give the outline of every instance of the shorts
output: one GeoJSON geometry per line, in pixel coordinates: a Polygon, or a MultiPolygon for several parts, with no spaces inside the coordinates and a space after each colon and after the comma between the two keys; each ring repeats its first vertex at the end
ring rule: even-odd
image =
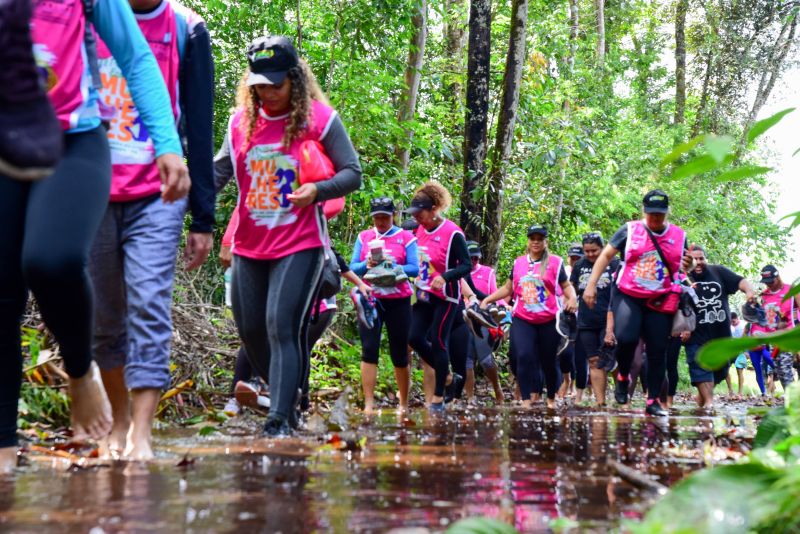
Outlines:
{"type": "Polygon", "coordinates": [[[689,369],[691,384],[695,386],[700,383],[706,382],[710,382],[714,384],[718,384],[726,378],[730,364],[730,362],[726,363],[722,368],[714,371],[708,370],[700,366],[697,362],[697,355],[702,345],[693,344],[685,345],[686,356],[689,369]]]}
{"type": "Polygon", "coordinates": [[[737,370],[738,369],[746,369],[749,365],[748,357],[744,354],[741,354],[735,359],[734,364],[737,370]]]}
{"type": "Polygon", "coordinates": [[[484,368],[492,368],[496,367],[491,347],[488,340],[489,333],[485,327],[480,327],[484,337],[480,338],[470,334],[471,341],[467,355],[466,368],[472,370],[478,362],[484,368]]]}

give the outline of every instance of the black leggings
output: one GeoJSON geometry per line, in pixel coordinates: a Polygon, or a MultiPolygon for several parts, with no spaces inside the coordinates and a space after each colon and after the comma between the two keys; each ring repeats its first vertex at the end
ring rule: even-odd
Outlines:
{"type": "Polygon", "coordinates": [[[570,342],[568,346],[560,356],[560,370],[562,374],[566,373],[570,373],[575,383],[576,389],[586,389],[588,381],[588,368],[586,352],[578,340],[574,342],[570,342]]]}
{"type": "Polygon", "coordinates": [[[646,299],[634,298],[618,290],[614,295],[612,306],[615,322],[615,336],[618,342],[617,356],[620,374],[625,377],[629,375],[634,355],[640,336],[644,341],[646,346],[647,380],[646,378],[648,399],[654,399],[658,398],[666,373],[667,345],[670,335],[672,316],[664,313],[658,312],[647,307],[646,299]]]}
{"type": "Polygon", "coordinates": [[[556,354],[558,346],[559,336],[555,327],[555,320],[541,324],[533,324],[514,316],[512,322],[510,335],[512,349],[515,355],[517,371],[517,378],[522,399],[527,401],[532,393],[537,392],[537,384],[541,382],[541,373],[543,373],[549,399],[554,399],[561,382],[561,376],[556,354]]]}
{"type": "Polygon", "coordinates": [[[667,348],[667,353],[666,368],[668,385],[667,392],[668,396],[675,396],[677,389],[679,379],[678,364],[681,346],[681,342],[679,337],[670,337],[667,348]]]}
{"type": "Polygon", "coordinates": [[[255,370],[265,381],[269,381],[271,401],[270,417],[288,419],[291,411],[300,399],[298,395],[303,386],[309,363],[307,340],[311,308],[321,274],[323,259],[322,247],[301,251],[279,259],[271,260],[256,260],[239,256],[234,256],[232,288],[234,316],[250,362],[255,370]]]}
{"type": "Polygon", "coordinates": [[[443,397],[449,369],[449,343],[450,335],[457,308],[456,304],[434,296],[430,296],[430,302],[417,301],[412,308],[412,324],[409,339],[409,344],[429,366],[433,367],[436,374],[434,396],[443,397]]]}
{"type": "Polygon", "coordinates": [[[390,355],[394,367],[403,368],[408,366],[408,346],[409,332],[411,325],[411,310],[410,297],[397,299],[377,299],[376,306],[378,317],[373,328],[368,330],[358,321],[358,328],[362,346],[362,362],[378,365],[381,338],[382,326],[386,326],[389,343],[390,355]]]}
{"type": "Polygon", "coordinates": [[[86,374],[92,359],[91,347],[93,330],[93,297],[90,279],[86,269],[90,247],[108,204],[111,174],[110,155],[105,131],[100,126],[92,131],[65,135],[65,153],[51,176],[34,183],[22,182],[0,175],[0,447],[16,446],[16,422],[22,370],[20,325],[27,299],[27,287],[33,292],[45,322],[57,340],[67,373],[76,378],[86,374]]]}
{"type": "MultiPolygon", "coordinates": [[[[460,303],[457,309],[450,335],[450,339],[448,352],[453,372],[465,377],[467,370],[467,362],[469,351],[474,349],[474,344],[473,337],[463,318],[464,304],[460,303]]],[[[460,398],[463,390],[464,382],[462,381],[460,387],[454,392],[455,398],[460,398]]]]}

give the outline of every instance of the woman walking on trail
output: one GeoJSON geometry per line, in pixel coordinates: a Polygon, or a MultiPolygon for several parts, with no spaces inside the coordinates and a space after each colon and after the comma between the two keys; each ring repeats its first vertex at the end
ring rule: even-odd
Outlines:
{"type": "Polygon", "coordinates": [[[557,288],[562,288],[565,297],[564,310],[573,314],[578,310],[575,292],[568,279],[562,258],[549,253],[547,241],[548,231],[545,226],[531,225],[527,231],[528,241],[527,253],[515,259],[508,282],[481,302],[482,308],[501,299],[514,298],[510,338],[511,346],[516,362],[516,374],[520,389],[523,407],[529,408],[532,404],[531,395],[536,390],[543,371],[546,387],[548,408],[555,408],[555,396],[560,384],[560,372],[557,356],[559,334],[556,328],[556,319],[562,310],[557,288]]]}
{"type": "MultiPolygon", "coordinates": [[[[0,174],[0,214],[3,237],[0,241],[0,360],[4,366],[0,383],[0,472],[10,471],[16,463],[16,425],[22,363],[20,344],[20,322],[30,288],[36,298],[44,320],[58,342],[69,379],[74,437],[100,439],[109,433],[112,423],[111,409],[92,355],[93,304],[91,283],[87,273],[89,250],[108,203],[111,175],[110,151],[98,108],[98,83],[96,46],[88,25],[103,39],[127,80],[143,126],[151,136],[165,202],[173,202],[188,194],[189,181],[167,91],[154,56],[138,27],[127,0],[98,0],[94,2],[35,2],[31,23],[31,35],[37,62],[47,74],[48,96],[60,124],[63,136],[57,144],[47,137],[40,140],[47,146],[64,146],[63,156],[50,175],[36,182],[22,182],[0,174]]],[[[28,63],[12,64],[5,67],[21,92],[30,90],[23,85],[32,79],[20,70],[28,63]]],[[[13,44],[23,48],[24,40],[13,44]]]]}
{"type": "Polygon", "coordinates": [[[643,338],[647,348],[647,415],[668,416],[658,399],[666,373],[667,345],[675,310],[663,306],[670,292],[679,291],[676,276],[680,269],[687,270],[692,264],[685,233],[681,228],[668,222],[669,200],[667,194],[660,190],[652,190],[643,197],[644,219],[627,223],[616,232],[595,262],[591,275],[583,294],[583,299],[589,308],[595,308],[598,298],[598,282],[613,258],[621,251],[623,259],[622,268],[617,280],[618,290],[612,303],[615,325],[615,336],[618,343],[617,356],[619,364],[615,397],[619,404],[627,404],[631,365],[639,339],[643,338]]]}
{"type": "Polygon", "coordinates": [[[427,365],[433,368],[435,375],[433,391],[426,391],[426,398],[430,398],[429,409],[434,412],[444,411],[445,386],[452,377],[449,372],[449,338],[461,294],[460,279],[469,275],[471,264],[463,231],[456,224],[441,215],[452,203],[449,191],[436,181],[429,181],[417,190],[407,211],[419,224],[416,234],[420,259],[420,271],[415,283],[417,300],[412,309],[412,320],[409,343],[427,365]]]}
{"type": "Polygon", "coordinates": [[[361,374],[364,397],[364,412],[371,413],[374,409],[374,392],[377,381],[379,353],[382,328],[385,324],[389,342],[389,350],[397,383],[400,410],[408,409],[408,395],[410,384],[410,372],[407,348],[411,323],[411,300],[412,290],[408,279],[419,275],[419,263],[416,237],[410,232],[394,225],[395,203],[390,197],[380,197],[371,199],[370,212],[373,222],[373,227],[360,233],[355,244],[349,269],[362,278],[369,273],[379,275],[371,277],[373,281],[372,289],[376,302],[377,317],[371,329],[359,321],[358,328],[362,346],[361,374]],[[379,280],[382,275],[386,280],[379,280]]]}
{"type": "Polygon", "coordinates": [[[307,65],[300,60],[294,47],[286,37],[271,36],[255,39],[247,49],[248,69],[240,84],[236,111],[231,119],[223,146],[216,158],[216,172],[221,179],[236,178],[240,192],[238,201],[239,219],[233,238],[233,265],[232,294],[234,317],[251,363],[258,374],[270,384],[271,408],[263,431],[269,437],[288,436],[299,423],[298,409],[308,356],[306,340],[312,305],[321,276],[328,237],[320,202],[344,196],[361,186],[361,170],[357,155],[338,115],[327,104],[307,65]],[[319,141],[332,163],[336,174],[326,181],[299,185],[300,147],[304,141],[319,141]]]}
{"type": "MultiPolygon", "coordinates": [[[[597,302],[594,308],[590,308],[582,298],[595,264],[605,245],[602,235],[598,232],[590,232],[583,235],[582,242],[584,256],[573,267],[570,279],[579,299],[578,318],[578,335],[576,345],[576,353],[584,354],[588,362],[592,389],[598,406],[604,406],[608,372],[613,370],[614,360],[608,357],[609,349],[606,340],[607,312],[609,308],[614,275],[618,270],[620,263],[619,259],[613,258],[601,274],[597,284],[597,302]]],[[[577,385],[579,393],[581,389],[580,381],[577,385]]]]}

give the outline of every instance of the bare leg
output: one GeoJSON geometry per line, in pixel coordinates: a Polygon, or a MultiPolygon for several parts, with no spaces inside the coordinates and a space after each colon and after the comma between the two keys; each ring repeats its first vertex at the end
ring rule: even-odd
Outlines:
{"type": "Polygon", "coordinates": [[[575,397],[576,403],[581,403],[583,398],[583,396],[585,389],[576,388],[575,391],[575,397]]]}
{"type": "Polygon", "coordinates": [[[378,369],[377,365],[361,361],[361,366],[362,388],[364,395],[364,412],[368,414],[372,413],[374,410],[374,391],[376,386],[378,369]]]}
{"type": "Polygon", "coordinates": [[[475,375],[474,369],[467,369],[464,387],[464,390],[466,397],[467,402],[472,402],[474,399],[475,375]]]}
{"type": "Polygon", "coordinates": [[[607,372],[603,369],[596,369],[592,367],[590,368],[591,386],[598,406],[604,406],[605,402],[607,383],[607,372]]]}
{"type": "Polygon", "coordinates": [[[485,374],[492,385],[494,392],[495,399],[496,403],[500,404],[505,402],[505,398],[500,383],[498,371],[496,367],[488,367],[483,369],[485,374]]]}
{"type": "Polygon", "coordinates": [[[703,408],[711,408],[713,405],[713,392],[714,386],[713,382],[702,382],[697,385],[698,393],[698,405],[703,408]]]}
{"type": "Polygon", "coordinates": [[[435,371],[433,368],[423,361],[422,363],[423,367],[423,388],[426,406],[434,402],[435,384],[435,371]]]}
{"type": "Polygon", "coordinates": [[[70,378],[68,382],[68,388],[71,401],[71,420],[75,439],[79,440],[89,438],[97,440],[106,437],[112,429],[112,411],[97,365],[92,361],[88,372],[80,378],[70,378]]]}
{"type": "Polygon", "coordinates": [[[515,380],[513,396],[514,400],[519,401],[521,400],[521,394],[518,382],[515,380]]]}
{"type": "Polygon", "coordinates": [[[767,390],[770,396],[774,396],[775,386],[774,374],[770,373],[768,377],[767,384],[767,390]]]}
{"type": "Polygon", "coordinates": [[[726,373],[725,381],[727,386],[728,392],[728,396],[731,397],[733,396],[733,391],[731,378],[729,370],[728,371],[727,375],[726,373]]]}
{"type": "Polygon", "coordinates": [[[673,405],[674,401],[674,396],[669,396],[669,394],[666,398],[665,408],[667,409],[671,409],[673,405]]]}
{"type": "Polygon", "coordinates": [[[738,383],[738,395],[741,400],[743,393],[744,373],[744,369],[741,369],[737,368],[736,371],[737,371],[738,383]]]}
{"type": "Polygon", "coordinates": [[[156,410],[160,401],[161,393],[159,389],[149,388],[131,390],[132,402],[132,423],[127,438],[127,446],[123,455],[132,459],[145,461],[153,458],[152,445],[152,426],[156,410]]]}
{"type": "Polygon", "coordinates": [[[10,447],[0,448],[0,475],[11,473],[17,464],[17,447],[10,447]]]}
{"type": "Polygon", "coordinates": [[[399,404],[399,409],[405,411],[408,409],[408,397],[410,386],[410,366],[404,367],[394,367],[394,373],[398,388],[399,404]]]}
{"type": "Polygon", "coordinates": [[[131,422],[129,393],[124,379],[124,366],[118,368],[100,371],[104,386],[110,402],[113,416],[113,425],[107,443],[108,454],[112,457],[119,457],[126,448],[126,441],[131,422]]]}

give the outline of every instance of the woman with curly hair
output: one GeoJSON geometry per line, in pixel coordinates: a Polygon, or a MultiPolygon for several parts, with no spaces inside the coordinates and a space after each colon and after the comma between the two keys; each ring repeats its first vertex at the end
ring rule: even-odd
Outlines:
{"type": "Polygon", "coordinates": [[[238,209],[239,221],[233,235],[233,283],[232,294],[234,318],[253,368],[270,384],[271,404],[264,432],[269,437],[288,436],[299,423],[298,405],[308,359],[306,340],[309,320],[324,262],[324,248],[327,238],[326,222],[319,204],[326,200],[343,197],[361,185],[361,170],[357,155],[338,115],[325,101],[312,73],[288,39],[280,36],[257,38],[247,49],[249,67],[239,87],[236,109],[230,121],[225,141],[215,160],[215,173],[218,185],[234,177],[239,187],[238,209]],[[303,141],[318,141],[333,164],[335,175],[323,182],[299,184],[300,148],[303,141]]]}
{"type": "MultiPolygon", "coordinates": [[[[420,264],[419,274],[415,282],[417,301],[413,307],[409,343],[427,365],[435,370],[435,386],[432,391],[426,389],[426,399],[432,412],[441,412],[444,408],[444,395],[448,380],[453,380],[449,372],[449,341],[451,329],[461,296],[460,280],[470,274],[471,262],[464,233],[456,224],[443,217],[442,213],[450,206],[452,199],[448,190],[436,181],[429,181],[417,190],[407,211],[420,224],[416,231],[420,264]]],[[[453,383],[454,389],[459,390],[461,385],[453,383]]]]}

